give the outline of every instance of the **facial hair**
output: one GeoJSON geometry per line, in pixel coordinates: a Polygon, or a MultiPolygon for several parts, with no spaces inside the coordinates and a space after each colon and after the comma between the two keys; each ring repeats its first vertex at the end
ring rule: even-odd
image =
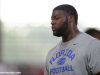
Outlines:
{"type": "Polygon", "coordinates": [[[56,32],[57,33],[53,33],[54,36],[60,37],[64,35],[67,30],[68,26],[68,20],[66,18],[66,20],[56,32]]]}

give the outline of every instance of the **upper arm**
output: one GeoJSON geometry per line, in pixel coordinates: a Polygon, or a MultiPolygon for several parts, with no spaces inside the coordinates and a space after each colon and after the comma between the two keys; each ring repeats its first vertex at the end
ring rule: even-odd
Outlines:
{"type": "Polygon", "coordinates": [[[97,74],[95,75],[100,75],[100,41],[98,42],[92,42],[90,47],[90,51],[89,54],[90,52],[89,57],[89,61],[88,65],[90,69],[90,70],[94,75],[97,74]]]}

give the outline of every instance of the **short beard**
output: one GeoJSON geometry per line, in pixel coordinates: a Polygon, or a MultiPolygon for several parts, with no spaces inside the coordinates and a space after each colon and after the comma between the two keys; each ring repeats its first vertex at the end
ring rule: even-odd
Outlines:
{"type": "Polygon", "coordinates": [[[57,33],[53,33],[53,35],[59,37],[64,36],[65,32],[67,31],[68,25],[68,20],[66,20],[63,24],[56,32],[57,33]]]}

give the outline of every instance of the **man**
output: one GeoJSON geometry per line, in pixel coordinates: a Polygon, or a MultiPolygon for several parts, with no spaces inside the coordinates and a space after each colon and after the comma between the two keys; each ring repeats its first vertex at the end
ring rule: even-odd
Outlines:
{"type": "Polygon", "coordinates": [[[99,41],[100,39],[100,31],[94,28],[90,28],[85,31],[85,32],[90,35],[93,36],[93,37],[98,39],[99,41]]]}
{"type": "Polygon", "coordinates": [[[85,33],[79,32],[78,27],[77,29],[77,25],[78,15],[76,10],[73,6],[66,4],[62,5],[60,5],[54,8],[53,11],[51,18],[51,23],[52,27],[53,35],[58,37],[62,37],[62,41],[56,45],[53,49],[49,51],[46,61],[46,66],[45,75],[100,75],[100,42],[92,37],[85,33]]]}

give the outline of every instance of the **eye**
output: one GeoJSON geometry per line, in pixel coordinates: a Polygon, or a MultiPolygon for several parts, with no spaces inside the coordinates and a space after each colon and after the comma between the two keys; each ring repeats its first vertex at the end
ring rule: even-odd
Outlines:
{"type": "Polygon", "coordinates": [[[52,15],[51,20],[58,20],[60,18],[57,16],[53,16],[52,15]]]}
{"type": "Polygon", "coordinates": [[[58,20],[60,18],[58,17],[54,17],[55,20],[58,20]]]}
{"type": "Polygon", "coordinates": [[[52,18],[55,20],[58,20],[60,18],[56,16],[52,18]]]}

